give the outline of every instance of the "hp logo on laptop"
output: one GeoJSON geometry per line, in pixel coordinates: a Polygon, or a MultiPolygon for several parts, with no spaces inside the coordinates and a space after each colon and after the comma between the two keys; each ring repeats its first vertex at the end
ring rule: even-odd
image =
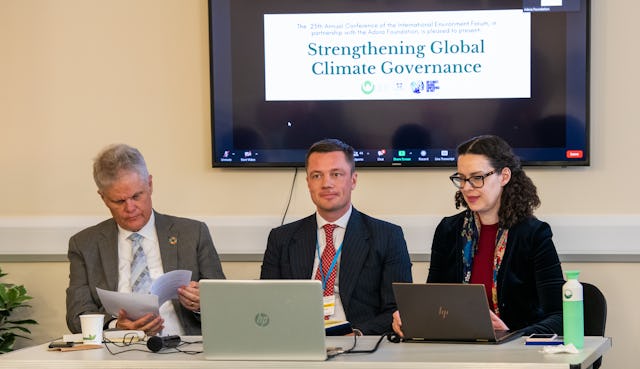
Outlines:
{"type": "Polygon", "coordinates": [[[446,309],[441,306],[439,308],[438,314],[443,320],[446,319],[449,313],[448,309],[446,309]]]}
{"type": "Polygon", "coordinates": [[[265,313],[259,313],[255,316],[254,320],[257,326],[262,327],[266,327],[269,323],[270,320],[268,315],[265,313]]]}

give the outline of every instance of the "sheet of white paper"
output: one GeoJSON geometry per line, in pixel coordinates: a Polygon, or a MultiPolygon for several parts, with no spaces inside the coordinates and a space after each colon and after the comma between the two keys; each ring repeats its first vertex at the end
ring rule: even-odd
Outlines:
{"type": "Polygon", "coordinates": [[[164,274],[155,280],[152,285],[150,293],[158,296],[159,305],[161,306],[165,301],[172,299],[177,298],[177,289],[181,286],[188,285],[191,279],[192,271],[188,270],[174,270],[164,274]]]}
{"type": "Polygon", "coordinates": [[[181,286],[189,284],[192,274],[191,270],[175,270],[166,273],[155,280],[152,284],[150,294],[142,294],[118,292],[110,291],[97,288],[98,295],[106,311],[113,316],[117,316],[120,309],[124,309],[127,313],[130,319],[135,320],[148,313],[153,313],[159,316],[159,307],[166,301],[172,299],[177,298],[177,289],[181,286]]]}
{"type": "Polygon", "coordinates": [[[148,313],[153,313],[159,316],[159,311],[158,296],[153,294],[143,294],[127,293],[104,290],[99,288],[96,288],[99,297],[107,313],[117,317],[120,309],[124,309],[126,311],[129,318],[135,320],[148,313]]]}

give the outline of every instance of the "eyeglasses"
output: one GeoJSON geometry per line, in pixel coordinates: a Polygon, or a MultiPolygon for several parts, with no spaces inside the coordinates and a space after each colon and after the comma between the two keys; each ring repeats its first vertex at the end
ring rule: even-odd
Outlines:
{"type": "Polygon", "coordinates": [[[483,188],[485,178],[491,175],[496,173],[495,169],[485,174],[473,176],[466,178],[462,177],[458,174],[451,175],[449,178],[457,189],[462,189],[467,181],[473,188],[483,188]]]}

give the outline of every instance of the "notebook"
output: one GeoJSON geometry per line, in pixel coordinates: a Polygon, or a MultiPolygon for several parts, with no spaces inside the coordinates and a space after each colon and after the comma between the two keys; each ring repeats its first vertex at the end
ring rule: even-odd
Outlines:
{"type": "Polygon", "coordinates": [[[200,280],[202,334],[205,358],[210,360],[326,360],[325,335],[321,281],[315,280],[200,280]]]}
{"type": "Polygon", "coordinates": [[[394,283],[393,288],[396,300],[402,321],[402,329],[406,341],[415,342],[431,342],[435,341],[456,342],[502,343],[521,336],[521,331],[493,331],[486,294],[483,285],[475,284],[442,284],[430,283],[426,284],[394,283]]]}

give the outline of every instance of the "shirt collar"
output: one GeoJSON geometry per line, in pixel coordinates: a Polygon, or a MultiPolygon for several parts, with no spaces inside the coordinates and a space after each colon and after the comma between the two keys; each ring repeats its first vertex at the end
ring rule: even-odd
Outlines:
{"type": "Polygon", "coordinates": [[[351,204],[347,212],[341,217],[334,222],[329,222],[323,218],[316,212],[316,217],[317,225],[318,229],[322,229],[325,224],[330,224],[328,223],[334,224],[341,228],[346,229],[353,208],[351,204]]]}
{"type": "Polygon", "coordinates": [[[122,238],[127,239],[133,233],[138,233],[146,239],[151,240],[156,240],[155,225],[155,214],[153,210],[148,222],[139,230],[136,232],[132,232],[123,228],[119,224],[118,227],[119,233],[124,237],[122,238]]]}

